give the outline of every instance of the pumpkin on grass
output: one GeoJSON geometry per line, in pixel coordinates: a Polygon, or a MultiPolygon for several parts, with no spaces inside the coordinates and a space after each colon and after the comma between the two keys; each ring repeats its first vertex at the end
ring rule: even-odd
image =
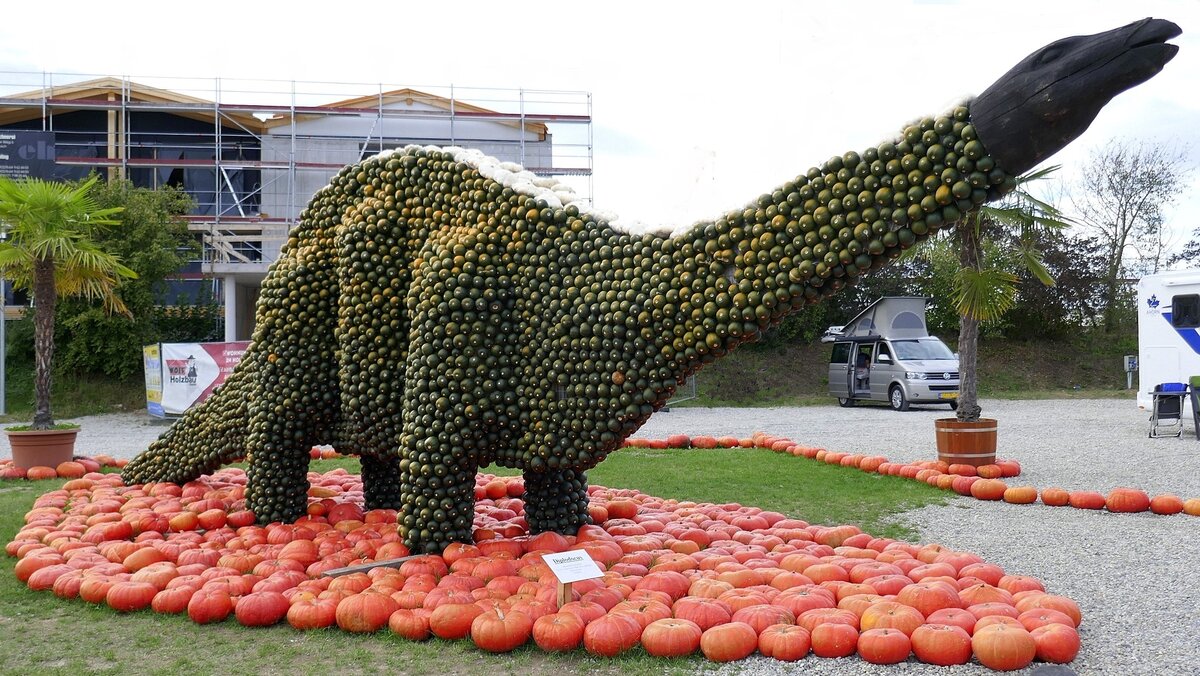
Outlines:
{"type": "Polygon", "coordinates": [[[657,657],[680,657],[692,654],[700,647],[702,631],[696,623],[683,619],[665,618],[653,621],[642,631],[641,644],[648,654],[657,657]]]}
{"type": "Polygon", "coordinates": [[[532,635],[535,642],[541,649],[552,652],[562,652],[576,649],[583,640],[584,632],[584,623],[576,614],[561,611],[540,617],[534,623],[532,630],[532,635]]]}
{"type": "Polygon", "coordinates": [[[223,621],[233,610],[233,600],[229,592],[224,589],[214,588],[201,588],[192,595],[187,607],[187,612],[190,619],[199,624],[205,624],[223,621]]]}
{"type": "Polygon", "coordinates": [[[428,639],[431,635],[429,623],[431,612],[423,609],[410,609],[402,608],[397,610],[390,616],[388,624],[390,630],[397,635],[412,641],[423,641],[428,639]]]}
{"type": "Polygon", "coordinates": [[[392,613],[399,609],[399,604],[389,595],[373,591],[365,591],[345,598],[340,601],[335,612],[335,620],[339,627],[346,631],[358,633],[368,633],[377,631],[386,625],[392,613]]]}
{"type": "Polygon", "coordinates": [[[108,590],[105,600],[110,607],[119,612],[129,612],[149,607],[159,589],[149,582],[123,581],[116,583],[108,590]]]}
{"type": "Polygon", "coordinates": [[[286,619],[289,625],[298,630],[307,630],[324,628],[332,626],[336,621],[336,612],[340,599],[315,597],[300,599],[293,599],[286,613],[286,619]]]}
{"type": "Polygon", "coordinates": [[[611,613],[591,622],[585,627],[583,640],[586,651],[592,654],[608,657],[615,656],[636,646],[644,629],[637,618],[628,613],[611,613]]]}
{"type": "Polygon", "coordinates": [[[700,644],[700,648],[707,659],[717,662],[728,662],[742,659],[753,653],[758,646],[759,637],[750,625],[740,622],[731,622],[712,627],[702,633],[700,644]]]}
{"type": "Polygon", "coordinates": [[[513,610],[505,612],[498,606],[476,616],[471,623],[470,635],[476,646],[485,651],[496,653],[508,652],[526,643],[530,638],[533,622],[527,614],[513,610]]]}
{"type": "Polygon", "coordinates": [[[288,599],[280,591],[256,591],[239,598],[235,605],[235,618],[241,625],[253,627],[273,625],[281,621],[289,612],[290,606],[288,599]]]}

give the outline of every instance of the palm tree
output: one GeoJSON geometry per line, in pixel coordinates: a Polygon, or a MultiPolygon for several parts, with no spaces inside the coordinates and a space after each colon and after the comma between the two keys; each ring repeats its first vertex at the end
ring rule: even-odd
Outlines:
{"type": "Polygon", "coordinates": [[[53,426],[50,402],[51,370],[54,348],[55,305],[58,297],[76,296],[102,301],[108,311],[129,314],[115,291],[120,278],[134,278],[137,274],[123,265],[112,255],[100,249],[90,237],[98,228],[119,223],[112,218],[121,208],[99,208],[90,191],[99,178],[94,176],[77,185],[31,178],[14,181],[0,176],[0,225],[4,238],[0,243],[0,275],[13,282],[14,287],[31,289],[35,316],[35,412],[31,429],[44,430],[53,426]]]}
{"type": "Polygon", "coordinates": [[[996,206],[982,206],[970,212],[945,236],[931,240],[921,253],[936,264],[956,264],[952,277],[952,299],[960,317],[959,350],[960,372],[960,393],[957,408],[957,419],[969,422],[979,421],[977,358],[980,323],[998,319],[1016,303],[1019,281],[1018,270],[1027,270],[1044,285],[1053,286],[1055,281],[1044,264],[1038,246],[1039,236],[1047,230],[1065,228],[1070,225],[1057,208],[1033,196],[1025,189],[1026,185],[1045,178],[1060,168],[1056,165],[1017,177],[1017,188],[996,206]]]}

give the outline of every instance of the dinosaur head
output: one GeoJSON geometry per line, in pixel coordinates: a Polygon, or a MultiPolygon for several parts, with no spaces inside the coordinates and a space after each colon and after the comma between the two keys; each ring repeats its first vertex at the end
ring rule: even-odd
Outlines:
{"type": "Polygon", "coordinates": [[[975,99],[971,106],[971,117],[979,138],[1001,167],[1012,176],[1023,173],[1067,145],[1085,131],[1103,106],[1118,94],[1153,77],[1174,57],[1179,47],[1164,42],[1182,33],[1178,25],[1165,20],[1148,18],[1120,28],[1092,35],[1068,37],[1049,44],[1029,55],[975,99]]]}

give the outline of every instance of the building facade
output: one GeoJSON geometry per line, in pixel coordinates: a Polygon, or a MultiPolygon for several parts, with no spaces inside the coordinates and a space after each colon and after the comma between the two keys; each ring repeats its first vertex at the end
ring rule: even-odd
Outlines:
{"type": "Polygon", "coordinates": [[[175,296],[193,296],[202,289],[214,291],[225,306],[225,339],[246,340],[252,331],[259,285],[309,198],[343,167],[382,151],[415,143],[471,147],[543,174],[569,177],[585,200],[591,196],[591,99],[586,92],[397,87],[340,83],[250,82],[223,80],[157,80],[102,77],[65,82],[73,76],[7,73],[0,85],[0,176],[75,180],[95,171],[143,187],[178,186],[196,202],[187,222],[202,244],[202,256],[182,270],[172,285],[175,296]]]}

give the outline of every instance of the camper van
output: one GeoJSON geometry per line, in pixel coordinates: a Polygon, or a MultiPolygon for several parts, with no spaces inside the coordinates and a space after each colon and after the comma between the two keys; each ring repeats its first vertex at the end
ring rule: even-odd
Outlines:
{"type": "Polygon", "coordinates": [[[1138,322],[1138,385],[1137,404],[1140,409],[1151,410],[1155,387],[1165,383],[1189,383],[1192,376],[1200,376],[1200,270],[1183,270],[1147,275],[1139,281],[1137,288],[1138,322]]]}
{"type": "Polygon", "coordinates": [[[862,401],[887,402],[894,410],[903,411],[915,404],[945,404],[956,410],[959,390],[959,365],[957,357],[941,340],[928,334],[925,321],[925,297],[885,297],[878,300],[843,327],[831,327],[821,341],[833,343],[828,375],[829,391],[844,408],[862,401]]]}

